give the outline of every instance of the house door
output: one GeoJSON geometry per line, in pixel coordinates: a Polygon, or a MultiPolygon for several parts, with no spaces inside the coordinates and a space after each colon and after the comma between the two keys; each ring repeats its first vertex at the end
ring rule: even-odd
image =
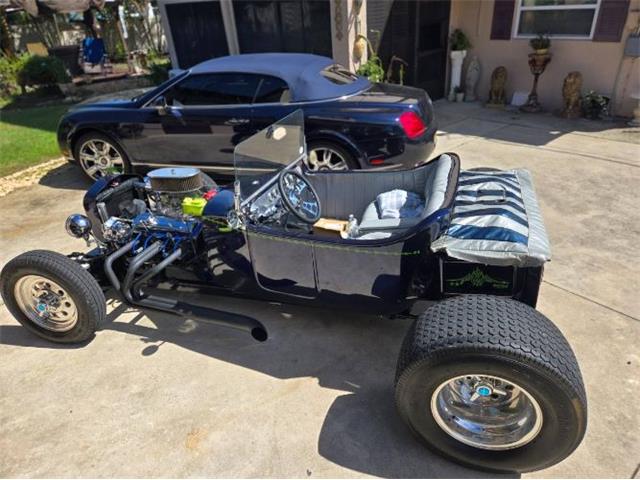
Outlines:
{"type": "MultiPolygon", "coordinates": [[[[450,8],[450,0],[379,0],[367,4],[367,15],[368,35],[388,71],[393,56],[399,57],[409,64],[405,69],[404,84],[424,88],[433,100],[445,96],[448,31],[450,8]]],[[[399,78],[399,63],[395,62],[391,66],[391,80],[397,82],[399,78]]]]}

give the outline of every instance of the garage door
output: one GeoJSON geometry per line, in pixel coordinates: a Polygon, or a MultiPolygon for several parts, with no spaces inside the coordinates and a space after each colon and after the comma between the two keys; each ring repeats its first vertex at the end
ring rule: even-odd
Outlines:
{"type": "Polygon", "coordinates": [[[228,55],[229,51],[219,1],[202,1],[186,3],[166,4],[167,15],[179,67],[185,69],[208,59],[228,55]]]}
{"type": "Polygon", "coordinates": [[[330,13],[330,5],[329,0],[233,0],[233,6],[240,53],[275,52],[289,52],[312,53],[332,57],[330,13]]]}

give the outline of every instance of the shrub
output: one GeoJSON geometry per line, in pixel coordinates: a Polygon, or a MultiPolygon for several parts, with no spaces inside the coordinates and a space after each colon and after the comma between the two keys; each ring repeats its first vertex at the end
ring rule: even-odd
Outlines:
{"type": "Polygon", "coordinates": [[[47,86],[69,82],[70,78],[66,71],[63,63],[59,58],[51,56],[44,57],[35,55],[28,58],[17,72],[17,80],[19,84],[24,86],[28,85],[47,86]]]}
{"type": "Polygon", "coordinates": [[[154,84],[157,85],[161,84],[169,78],[169,71],[171,68],[171,63],[167,61],[160,63],[152,63],[149,67],[150,72],[149,77],[154,84]]]}
{"type": "Polygon", "coordinates": [[[0,56],[0,97],[7,97],[19,92],[19,86],[17,77],[20,70],[28,58],[28,55],[23,55],[18,57],[12,58],[2,55],[4,56],[0,56]]]}

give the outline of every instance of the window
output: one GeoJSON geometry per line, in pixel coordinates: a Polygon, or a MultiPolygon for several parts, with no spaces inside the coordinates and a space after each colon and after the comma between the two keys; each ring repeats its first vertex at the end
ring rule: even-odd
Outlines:
{"type": "Polygon", "coordinates": [[[517,0],[518,6],[516,18],[516,37],[531,37],[541,33],[554,37],[579,38],[591,39],[593,36],[600,0],[517,0]]]}
{"type": "Polygon", "coordinates": [[[352,73],[347,69],[341,65],[337,64],[334,64],[324,68],[320,74],[333,83],[340,85],[343,85],[352,83],[358,79],[358,76],[352,73]]]}
{"type": "Polygon", "coordinates": [[[211,74],[191,75],[171,88],[164,94],[168,104],[176,106],[185,105],[228,105],[251,104],[256,93],[260,79],[259,75],[233,73],[221,73],[217,74],[211,74]]]}
{"type": "Polygon", "coordinates": [[[258,92],[254,101],[254,103],[288,103],[289,97],[289,89],[287,84],[280,78],[269,76],[263,76],[258,92]]]}

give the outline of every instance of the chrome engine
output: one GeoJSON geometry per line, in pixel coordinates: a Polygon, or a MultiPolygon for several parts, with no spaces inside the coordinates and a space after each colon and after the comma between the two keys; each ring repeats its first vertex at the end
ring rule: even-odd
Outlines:
{"type": "Polygon", "coordinates": [[[215,187],[215,184],[206,186],[205,177],[200,170],[193,168],[161,168],[149,172],[147,176],[147,187],[151,204],[151,210],[156,213],[174,217],[178,217],[182,216],[182,203],[185,197],[198,196],[202,195],[208,189],[215,187]]]}

